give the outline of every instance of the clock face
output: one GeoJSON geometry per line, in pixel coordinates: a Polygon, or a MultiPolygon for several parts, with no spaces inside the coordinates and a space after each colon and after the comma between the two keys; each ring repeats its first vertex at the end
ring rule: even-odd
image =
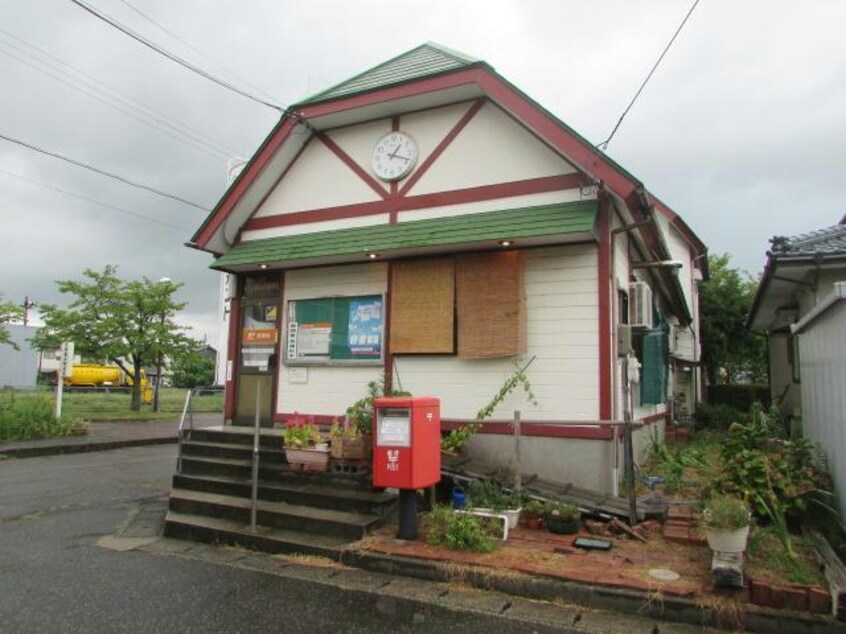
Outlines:
{"type": "Polygon", "coordinates": [[[377,177],[385,181],[395,181],[401,179],[411,172],[417,162],[418,152],[416,143],[410,136],[402,132],[395,131],[387,134],[378,141],[373,151],[372,160],[373,171],[377,177]]]}

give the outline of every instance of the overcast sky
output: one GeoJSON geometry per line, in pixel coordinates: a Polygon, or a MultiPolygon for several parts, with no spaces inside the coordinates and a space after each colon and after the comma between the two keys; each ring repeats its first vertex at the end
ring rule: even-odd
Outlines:
{"type": "MultiPolygon", "coordinates": [[[[763,267],[769,236],[798,234],[835,224],[846,211],[843,141],[846,137],[846,3],[841,0],[702,0],[612,142],[607,152],[685,219],[714,253],[730,252],[735,265],[756,275],[763,267]]],[[[595,144],[605,139],[692,3],[687,0],[511,0],[429,0],[425,2],[317,0],[88,0],[91,4],[178,55],[253,93],[259,90],[284,106],[429,40],[480,58],[595,144]]],[[[67,0],[0,0],[0,133],[77,159],[212,208],[225,189],[227,157],[237,154],[250,157],[277,120],[278,113],[214,85],[150,51],[67,0]],[[151,106],[153,120],[138,113],[151,106]]],[[[180,298],[190,303],[182,320],[216,346],[217,275],[207,268],[212,256],[183,247],[206,214],[186,205],[149,194],[0,139],[0,213],[3,221],[0,254],[0,294],[13,301],[61,302],[54,280],[80,277],[82,270],[118,263],[122,277],[170,278],[185,283],[180,298]]]]}

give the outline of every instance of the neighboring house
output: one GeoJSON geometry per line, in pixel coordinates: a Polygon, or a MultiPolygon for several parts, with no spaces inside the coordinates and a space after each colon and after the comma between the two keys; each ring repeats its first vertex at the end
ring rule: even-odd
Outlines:
{"type": "Polygon", "coordinates": [[[836,282],[846,280],[846,225],[842,222],[835,226],[790,238],[778,237],[772,239],[767,261],[747,322],[751,330],[766,333],[768,338],[770,386],[772,401],[788,417],[803,409],[801,387],[801,353],[798,348],[798,339],[791,330],[791,326],[799,321],[832,292],[836,282]]]}
{"type": "Polygon", "coordinates": [[[530,406],[519,390],[506,400],[467,448],[473,455],[507,465],[511,456],[510,420],[515,409],[523,413],[523,471],[603,491],[616,491],[621,460],[619,422],[625,417],[618,324],[630,323],[641,372],[633,397],[639,456],[648,444],[650,432],[661,435],[673,396],[691,413],[698,399],[699,356],[697,283],[705,275],[706,248],[679,216],[649,192],[642,183],[484,63],[427,43],[289,108],[192,239],[191,246],[215,254],[214,269],[229,273],[230,328],[227,355],[225,417],[237,424],[252,424],[257,404],[263,424],[281,423],[297,415],[328,423],[365,394],[367,383],[385,375],[396,388],[441,398],[443,426],[447,429],[470,422],[518,366],[525,365],[538,403],[530,406]]]}
{"type": "Polygon", "coordinates": [[[36,385],[39,369],[39,353],[31,348],[29,341],[38,331],[37,327],[12,324],[7,324],[3,327],[9,331],[10,341],[16,344],[17,348],[6,344],[0,344],[0,388],[9,387],[17,389],[33,389],[36,385]]]}
{"type": "Polygon", "coordinates": [[[846,521],[846,394],[846,260],[846,216],[837,226],[790,238],[774,238],[748,323],[753,330],[766,332],[769,340],[770,387],[774,402],[789,416],[801,417],[803,434],[824,447],[838,496],[842,518],[846,521]]]}

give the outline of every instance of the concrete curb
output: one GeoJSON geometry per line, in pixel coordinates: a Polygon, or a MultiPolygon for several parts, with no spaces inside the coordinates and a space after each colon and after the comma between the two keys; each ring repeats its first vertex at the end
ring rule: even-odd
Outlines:
{"type": "Polygon", "coordinates": [[[742,610],[720,610],[717,602],[704,605],[694,600],[632,590],[619,589],[501,571],[477,566],[453,565],[405,557],[350,550],[342,553],[340,559],[342,564],[370,571],[442,582],[457,580],[477,588],[530,598],[544,600],[562,599],[591,608],[649,617],[692,625],[734,629],[740,628],[764,634],[794,634],[799,631],[809,634],[846,634],[846,625],[821,616],[762,608],[749,604],[742,604],[742,610]]]}
{"type": "Polygon", "coordinates": [[[82,453],[111,450],[123,448],[177,443],[177,436],[167,436],[136,439],[112,440],[95,441],[80,443],[55,444],[39,446],[11,447],[4,448],[0,445],[0,457],[19,458],[17,459],[76,453],[82,453]]]}

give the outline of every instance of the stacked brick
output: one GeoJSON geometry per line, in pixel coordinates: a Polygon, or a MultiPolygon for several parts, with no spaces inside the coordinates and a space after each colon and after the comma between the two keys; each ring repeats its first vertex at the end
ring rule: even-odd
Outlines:
{"type": "Polygon", "coordinates": [[[683,505],[675,505],[669,507],[666,520],[663,529],[663,536],[665,540],[680,544],[703,545],[707,544],[704,534],[700,529],[698,525],[698,521],[694,512],[689,506],[683,505]]]}

